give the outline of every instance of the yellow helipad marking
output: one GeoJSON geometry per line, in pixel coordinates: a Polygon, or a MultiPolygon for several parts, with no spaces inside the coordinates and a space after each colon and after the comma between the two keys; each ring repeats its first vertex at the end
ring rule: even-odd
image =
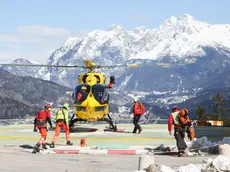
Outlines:
{"type": "MultiPolygon", "coordinates": [[[[164,137],[166,138],[160,137],[159,138],[157,137],[152,138],[146,137],[135,138],[131,137],[124,137],[112,138],[98,137],[94,138],[90,137],[91,138],[84,137],[88,140],[174,140],[174,138],[170,138],[164,137]]],[[[39,138],[40,137],[36,137],[22,136],[0,136],[0,139],[6,139],[23,140],[38,140],[39,138]]],[[[72,137],[71,140],[79,140],[83,137],[72,137]]],[[[65,140],[65,138],[64,138],[60,138],[58,139],[65,140]]]]}

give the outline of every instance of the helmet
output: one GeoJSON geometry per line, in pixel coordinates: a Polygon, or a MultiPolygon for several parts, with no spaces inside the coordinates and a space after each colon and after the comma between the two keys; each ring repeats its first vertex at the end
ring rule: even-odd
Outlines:
{"type": "Polygon", "coordinates": [[[179,110],[179,107],[177,106],[175,106],[172,108],[172,112],[176,111],[174,110],[179,110]]]}
{"type": "Polygon", "coordinates": [[[134,103],[135,102],[138,102],[140,100],[137,98],[133,98],[134,103]]]}
{"type": "Polygon", "coordinates": [[[46,104],[44,107],[44,109],[46,109],[50,111],[51,109],[51,105],[50,104],[46,104]]]}
{"type": "Polygon", "coordinates": [[[69,104],[68,103],[64,103],[63,105],[63,109],[64,108],[68,110],[69,108],[69,104]]]}
{"type": "Polygon", "coordinates": [[[82,85],[81,90],[86,90],[87,89],[84,85],[83,87],[82,85]]]}

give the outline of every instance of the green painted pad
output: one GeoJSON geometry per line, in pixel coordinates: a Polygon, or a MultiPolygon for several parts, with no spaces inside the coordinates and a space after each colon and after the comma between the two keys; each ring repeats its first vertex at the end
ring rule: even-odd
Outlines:
{"type": "Polygon", "coordinates": [[[100,149],[129,149],[130,147],[130,145],[120,144],[101,144],[97,145],[97,148],[100,149]]]}

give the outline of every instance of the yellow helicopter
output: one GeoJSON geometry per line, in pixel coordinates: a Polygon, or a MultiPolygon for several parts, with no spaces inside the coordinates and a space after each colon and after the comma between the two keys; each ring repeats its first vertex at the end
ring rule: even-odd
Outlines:
{"type": "MultiPolygon", "coordinates": [[[[42,67],[66,68],[77,68],[88,69],[88,72],[78,75],[78,84],[75,88],[72,95],[73,101],[74,111],[73,115],[70,120],[69,125],[70,129],[72,129],[77,121],[87,121],[89,122],[104,121],[108,122],[112,131],[116,131],[117,127],[113,123],[112,119],[109,114],[109,94],[108,89],[112,88],[112,87],[115,82],[115,76],[110,76],[109,84],[105,84],[106,78],[104,74],[100,73],[94,72],[95,69],[104,68],[109,68],[128,67],[126,68],[134,67],[138,67],[139,64],[115,65],[110,66],[106,66],[96,65],[93,61],[89,60],[84,60],[84,66],[72,65],[73,66],[61,65],[54,65],[32,64],[0,64],[0,65],[5,66],[19,66],[42,67]]],[[[167,64],[155,64],[158,66],[167,66],[167,64]]]]}
{"type": "Polygon", "coordinates": [[[96,65],[93,61],[89,60],[84,60],[84,66],[72,65],[74,66],[58,65],[54,65],[32,64],[0,64],[2,66],[19,66],[42,67],[66,68],[77,68],[88,69],[88,72],[78,75],[78,84],[75,88],[73,92],[72,96],[74,103],[73,102],[74,109],[74,113],[70,120],[69,125],[70,129],[74,127],[74,123],[78,121],[85,121],[92,122],[101,121],[105,121],[109,123],[112,131],[117,131],[116,127],[113,123],[112,119],[109,114],[109,94],[108,89],[112,88],[112,87],[115,82],[114,76],[110,76],[109,84],[105,85],[106,79],[105,74],[94,72],[94,69],[105,68],[129,67],[138,67],[139,64],[115,65],[111,66],[104,66],[96,65]],[[80,94],[82,94],[80,99],[79,97],[80,94]]]}
{"type": "Polygon", "coordinates": [[[72,95],[74,102],[74,114],[70,120],[70,122],[69,127],[72,128],[75,122],[80,121],[90,121],[88,122],[104,121],[108,122],[112,131],[116,131],[117,129],[115,125],[113,123],[112,119],[109,114],[109,94],[108,89],[112,88],[113,84],[115,83],[115,79],[114,76],[110,76],[110,79],[109,84],[105,85],[106,79],[106,78],[104,74],[94,72],[94,69],[103,68],[129,67],[137,67],[140,65],[136,64],[121,65],[109,66],[101,66],[97,65],[90,60],[84,60],[85,64],[84,68],[89,70],[88,71],[87,73],[83,73],[78,76],[78,84],[80,84],[76,86],[74,91],[72,95]],[[78,118],[73,118],[76,116],[78,118]]]}

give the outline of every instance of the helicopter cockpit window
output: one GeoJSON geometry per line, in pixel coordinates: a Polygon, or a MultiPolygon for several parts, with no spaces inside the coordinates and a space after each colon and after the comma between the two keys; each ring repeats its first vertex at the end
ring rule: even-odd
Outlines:
{"type": "Polygon", "coordinates": [[[109,95],[108,91],[105,87],[104,85],[100,84],[96,84],[92,86],[92,92],[94,96],[94,97],[98,102],[102,104],[110,102],[109,101],[109,95]]]}
{"type": "Polygon", "coordinates": [[[79,103],[83,102],[87,98],[90,91],[90,86],[87,84],[81,84],[75,87],[74,95],[74,99],[75,103],[79,103]]]}

